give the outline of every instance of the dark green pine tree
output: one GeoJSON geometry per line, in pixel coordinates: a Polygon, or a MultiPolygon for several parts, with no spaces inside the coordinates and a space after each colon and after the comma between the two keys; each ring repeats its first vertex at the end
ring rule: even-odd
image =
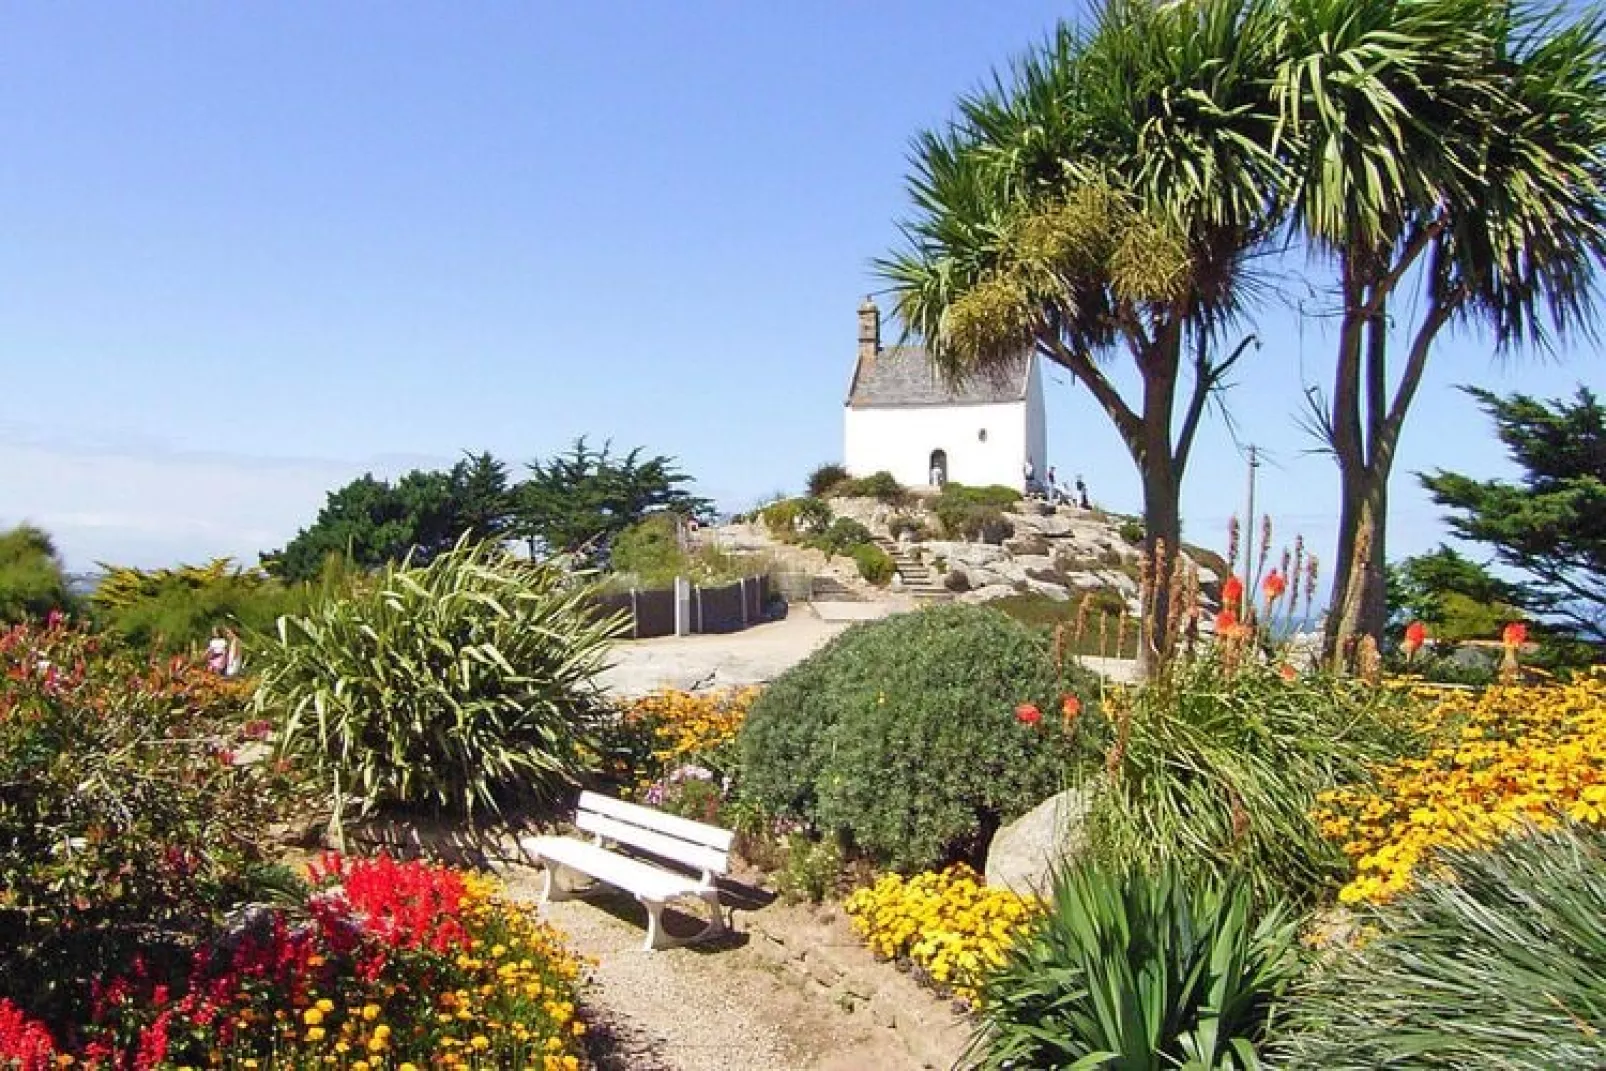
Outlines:
{"type": "Polygon", "coordinates": [[[1542,401],[1517,393],[1503,399],[1487,390],[1464,388],[1495,422],[1499,437],[1522,472],[1520,480],[1481,480],[1443,470],[1420,478],[1437,503],[1453,511],[1446,521],[1460,538],[1490,547],[1497,561],[1522,575],[1510,590],[1515,604],[1576,637],[1597,644],[1606,643],[1606,413],[1591,391],[1580,387],[1573,401],[1542,401]]]}

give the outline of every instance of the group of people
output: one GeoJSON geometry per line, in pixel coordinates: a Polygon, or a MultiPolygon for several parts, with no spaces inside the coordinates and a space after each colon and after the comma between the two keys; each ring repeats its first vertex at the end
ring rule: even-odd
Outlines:
{"type": "Polygon", "coordinates": [[[1042,498],[1053,504],[1075,505],[1082,509],[1090,509],[1091,505],[1086,485],[1081,475],[1077,475],[1074,482],[1075,498],[1071,493],[1071,488],[1062,486],[1057,481],[1055,467],[1051,466],[1047,469],[1045,481],[1038,481],[1034,461],[1028,456],[1023,466],[1024,495],[1029,498],[1042,498]]]}

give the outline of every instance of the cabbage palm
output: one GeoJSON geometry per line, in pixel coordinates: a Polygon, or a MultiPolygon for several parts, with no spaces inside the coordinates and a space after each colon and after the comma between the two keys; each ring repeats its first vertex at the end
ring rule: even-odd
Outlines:
{"type": "Polygon", "coordinates": [[[1276,34],[1269,0],[1157,5],[1141,0],[1109,0],[1086,35],[1066,26],[991,88],[962,100],[954,122],[916,138],[908,185],[915,212],[903,225],[907,246],[878,265],[894,289],[898,314],[947,377],[956,380],[1012,369],[1032,351],[1066,368],[1087,387],[1116,426],[1142,477],[1146,549],[1159,580],[1149,585],[1143,660],[1164,661],[1176,631],[1164,593],[1180,540],[1179,489],[1205,405],[1246,344],[1222,345],[1251,285],[1248,258],[1274,226],[1280,175],[1275,139],[1277,115],[1270,96],[1276,34]],[[1122,350],[1133,360],[1141,386],[1136,399],[1121,394],[1107,365],[1122,350]]]}
{"type": "Polygon", "coordinates": [[[1575,21],[1506,0],[1284,0],[1285,21],[1275,93],[1284,120],[1279,137],[1290,162],[1287,198],[1296,236],[1335,263],[1341,319],[1331,395],[1317,402],[1318,426],[1340,468],[1342,495],[1329,644],[1343,658],[1358,635],[1381,636],[1385,613],[1383,575],[1389,478],[1401,429],[1435,342],[1445,327],[1459,323],[1489,327],[1500,349],[1540,343],[1588,322],[1594,273],[1606,248],[1606,52],[1598,16],[1575,21]],[[1392,377],[1388,361],[1390,308],[1409,295],[1421,308],[1407,334],[1404,360],[1392,377]]]}

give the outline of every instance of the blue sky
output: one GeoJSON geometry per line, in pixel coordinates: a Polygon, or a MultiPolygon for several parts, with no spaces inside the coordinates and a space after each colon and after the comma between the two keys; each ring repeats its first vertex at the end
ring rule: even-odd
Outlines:
{"type": "MultiPolygon", "coordinates": [[[[896,243],[908,138],[949,115],[953,101],[1077,8],[1029,0],[776,4],[689,2],[670,4],[10,4],[0,46],[0,205],[0,524],[29,519],[52,530],[74,569],[99,560],[151,566],[278,547],[313,516],[326,491],[367,470],[386,475],[484,448],[517,462],[554,453],[580,433],[678,456],[706,493],[733,509],[798,485],[811,466],[841,454],[841,406],[854,351],[856,303],[877,284],[868,262],[896,243]]],[[[1189,537],[1214,544],[1244,495],[1243,441],[1265,448],[1259,501],[1278,518],[1280,540],[1300,530],[1319,552],[1333,543],[1337,479],[1295,420],[1304,386],[1324,381],[1333,339],[1293,304],[1321,276],[1293,258],[1255,320],[1264,346],[1244,363],[1231,397],[1239,440],[1218,417],[1204,430],[1183,500],[1189,537]]],[[[1505,466],[1484,420],[1451,386],[1468,381],[1551,396],[1602,381],[1596,346],[1585,343],[1552,360],[1494,361],[1483,338],[1459,335],[1440,347],[1401,447],[1390,545],[1396,555],[1432,547],[1442,528],[1409,473],[1440,466],[1493,475],[1505,466]]],[[[1140,494],[1131,464],[1092,400],[1059,373],[1049,375],[1050,463],[1083,475],[1104,505],[1135,511],[1140,494]]]]}

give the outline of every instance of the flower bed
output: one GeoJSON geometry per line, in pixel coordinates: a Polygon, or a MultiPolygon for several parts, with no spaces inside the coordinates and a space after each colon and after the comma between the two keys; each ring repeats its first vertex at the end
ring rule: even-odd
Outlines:
{"type": "Polygon", "coordinates": [[[926,872],[907,878],[891,873],[851,895],[844,905],[855,929],[878,957],[894,960],[908,959],[921,978],[936,988],[975,1003],[984,973],[1004,963],[1003,954],[1023,927],[1043,911],[1040,902],[1020,896],[1006,889],[987,887],[973,870],[961,864],[936,872],[926,872]]]}
{"type": "Polygon", "coordinates": [[[312,871],[313,891],[297,912],[254,908],[218,938],[197,950],[180,977],[161,977],[141,960],[128,975],[95,984],[90,1023],[70,1037],[54,1037],[11,1005],[0,1001],[0,1067],[44,1068],[54,1060],[88,1067],[157,1068],[180,1066],[383,1068],[438,1067],[576,1069],[584,1025],[574,1016],[578,963],[531,911],[503,900],[491,880],[428,864],[328,857],[312,871]]]}
{"type": "Polygon", "coordinates": [[[756,687],[726,689],[705,693],[665,690],[634,700],[624,712],[625,723],[642,729],[650,735],[651,747],[650,759],[657,775],[691,761],[727,768],[729,752],[752,704],[762,690],[756,687]]]}
{"type": "Polygon", "coordinates": [[[1398,761],[1377,771],[1376,786],[1346,788],[1322,794],[1316,814],[1324,834],[1341,843],[1357,874],[1339,893],[1344,902],[1383,902],[1411,886],[1412,878],[1444,847],[1485,847],[1524,823],[1550,829],[1563,815],[1591,825],[1606,825],[1606,677],[1598,673],[1569,684],[1495,686],[1478,693],[1422,688],[1418,693],[1432,697],[1422,717],[1422,728],[1439,743],[1423,758],[1398,761]]]}

